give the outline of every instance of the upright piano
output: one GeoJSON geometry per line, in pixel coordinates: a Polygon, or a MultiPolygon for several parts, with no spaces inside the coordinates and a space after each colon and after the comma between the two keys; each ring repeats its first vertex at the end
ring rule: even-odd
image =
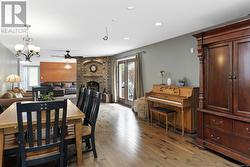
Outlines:
{"type": "MultiPolygon", "coordinates": [[[[148,104],[149,108],[149,112],[150,114],[150,109],[152,109],[156,107],[161,107],[169,109],[176,110],[177,114],[177,119],[176,126],[177,128],[182,130],[182,135],[184,135],[184,132],[193,133],[195,133],[197,128],[196,110],[198,101],[198,94],[199,88],[195,87],[180,87],[176,86],[158,85],[153,85],[153,90],[147,93],[146,92],[146,97],[148,104]]],[[[151,117],[155,118],[154,114],[148,116],[151,117]]]]}

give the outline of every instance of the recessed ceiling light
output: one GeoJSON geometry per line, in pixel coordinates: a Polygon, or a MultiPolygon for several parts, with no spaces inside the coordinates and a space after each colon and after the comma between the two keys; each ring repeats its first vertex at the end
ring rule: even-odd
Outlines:
{"type": "Polygon", "coordinates": [[[129,40],[129,37],[124,37],[123,39],[125,40],[129,40]]]}
{"type": "Polygon", "coordinates": [[[156,21],[155,26],[162,26],[162,23],[161,22],[157,22],[156,21]]]}
{"type": "Polygon", "coordinates": [[[136,7],[132,6],[129,6],[128,5],[127,10],[132,10],[136,7]]]}

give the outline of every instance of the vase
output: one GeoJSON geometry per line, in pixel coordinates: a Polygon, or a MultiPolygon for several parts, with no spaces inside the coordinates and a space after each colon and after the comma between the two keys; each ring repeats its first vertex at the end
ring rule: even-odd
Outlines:
{"type": "Polygon", "coordinates": [[[171,78],[168,78],[167,81],[167,85],[170,86],[171,84],[171,78]]]}

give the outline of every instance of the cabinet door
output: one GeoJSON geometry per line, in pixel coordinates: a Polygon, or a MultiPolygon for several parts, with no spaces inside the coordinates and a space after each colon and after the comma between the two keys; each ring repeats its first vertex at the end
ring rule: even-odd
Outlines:
{"type": "Polygon", "coordinates": [[[234,58],[233,56],[235,78],[234,79],[234,114],[237,115],[246,116],[250,117],[250,38],[241,40],[234,42],[234,58]]]}
{"type": "Polygon", "coordinates": [[[206,77],[205,90],[205,106],[207,109],[214,110],[220,112],[232,113],[232,81],[230,78],[232,70],[232,44],[231,42],[229,43],[224,43],[211,45],[207,46],[205,50],[206,52],[206,62],[205,66],[206,70],[205,77],[206,77]]]}

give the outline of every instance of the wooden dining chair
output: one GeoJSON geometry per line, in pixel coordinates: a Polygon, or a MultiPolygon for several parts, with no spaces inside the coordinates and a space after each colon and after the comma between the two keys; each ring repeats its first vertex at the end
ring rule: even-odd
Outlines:
{"type": "Polygon", "coordinates": [[[13,165],[19,166],[20,162],[20,159],[18,155],[19,153],[17,137],[17,133],[15,134],[8,134],[4,136],[5,140],[4,138],[4,162],[5,162],[4,166],[7,166],[8,163],[8,166],[10,162],[13,162],[13,165]],[[15,158],[17,160],[14,162],[9,160],[15,158]]]}
{"type": "Polygon", "coordinates": [[[3,113],[4,110],[2,105],[0,103],[0,114],[3,113]]]}
{"type": "Polygon", "coordinates": [[[63,101],[42,102],[24,103],[17,103],[18,134],[19,154],[21,162],[21,167],[31,166],[59,160],[60,167],[62,167],[64,162],[64,151],[63,153],[64,145],[64,140],[66,128],[67,102],[67,99],[63,101]]]}
{"type": "Polygon", "coordinates": [[[95,95],[95,91],[90,89],[87,89],[86,94],[85,100],[83,106],[82,111],[85,115],[84,122],[83,124],[86,125],[88,125],[88,122],[90,115],[93,105],[93,101],[94,101],[93,99],[95,98],[94,93],[95,95]]]}
{"type": "Polygon", "coordinates": [[[82,111],[83,109],[86,97],[87,89],[86,87],[81,86],[79,89],[79,91],[77,103],[77,107],[82,111]]]}
{"type": "MultiPolygon", "coordinates": [[[[83,103],[78,105],[81,107],[79,108],[84,114],[85,115],[83,124],[86,125],[88,125],[90,114],[92,108],[93,102],[93,97],[94,97],[93,95],[95,91],[90,89],[86,89],[88,88],[84,89],[84,93],[85,97],[81,98],[85,100],[80,100],[79,101],[80,104],[80,101],[83,103]]],[[[73,129],[74,131],[74,124],[68,124],[67,127],[68,130],[72,130],[73,129]]],[[[90,143],[90,139],[86,139],[86,145],[89,150],[91,147],[90,143]]],[[[80,90],[79,94],[83,92],[83,89],[82,91],[80,90]]]]}
{"type": "MultiPolygon", "coordinates": [[[[90,96],[89,99],[92,103],[88,121],[86,123],[88,124],[83,124],[82,127],[83,130],[82,135],[82,141],[85,142],[90,140],[91,146],[91,148],[87,150],[87,152],[92,151],[93,151],[94,157],[97,158],[97,155],[95,143],[95,128],[98,115],[101,98],[101,94],[98,92],[93,91],[90,96]]],[[[72,127],[68,129],[67,134],[65,138],[66,139],[65,142],[66,143],[65,148],[65,155],[67,152],[67,146],[73,144],[75,144],[75,133],[74,126],[70,126],[72,127]]]]}

